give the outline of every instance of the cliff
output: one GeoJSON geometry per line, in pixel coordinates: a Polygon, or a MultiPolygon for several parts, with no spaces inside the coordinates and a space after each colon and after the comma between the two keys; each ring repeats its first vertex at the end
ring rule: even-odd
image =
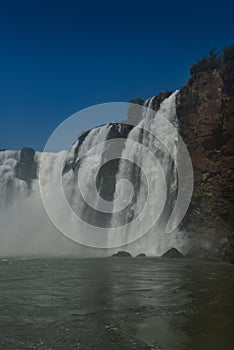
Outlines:
{"type": "Polygon", "coordinates": [[[189,150],[194,170],[194,191],[191,204],[182,224],[182,228],[189,232],[194,240],[194,245],[205,250],[210,250],[221,259],[227,260],[234,259],[231,235],[234,227],[234,208],[233,199],[234,177],[233,171],[234,167],[234,60],[229,54],[229,59],[222,58],[217,64],[208,66],[193,74],[185,86],[180,90],[177,103],[177,113],[180,124],[180,133],[189,150]]]}

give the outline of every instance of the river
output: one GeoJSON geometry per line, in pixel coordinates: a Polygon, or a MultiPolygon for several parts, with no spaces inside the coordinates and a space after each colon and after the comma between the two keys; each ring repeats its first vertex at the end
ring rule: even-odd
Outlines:
{"type": "Polygon", "coordinates": [[[136,349],[175,350],[179,349],[198,350],[232,349],[234,341],[234,267],[230,265],[196,261],[185,259],[118,258],[80,259],[0,259],[0,350],[38,349],[45,350],[63,349],[68,350],[127,350],[136,349]]]}

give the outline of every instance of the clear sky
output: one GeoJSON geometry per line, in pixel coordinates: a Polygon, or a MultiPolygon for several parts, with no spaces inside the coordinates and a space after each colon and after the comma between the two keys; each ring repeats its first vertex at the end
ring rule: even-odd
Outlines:
{"type": "MultiPolygon", "coordinates": [[[[41,150],[50,134],[64,119],[81,109],[99,103],[117,101],[127,102],[131,99],[139,96],[145,99],[163,90],[174,90],[181,87],[189,77],[188,69],[194,61],[215,46],[219,49],[234,43],[234,2],[229,0],[196,1],[146,0],[142,1],[120,0],[97,1],[61,0],[0,0],[0,113],[1,121],[0,148],[17,149],[28,146],[41,150]]],[[[81,131],[87,128],[83,121],[80,126],[81,131]]]]}

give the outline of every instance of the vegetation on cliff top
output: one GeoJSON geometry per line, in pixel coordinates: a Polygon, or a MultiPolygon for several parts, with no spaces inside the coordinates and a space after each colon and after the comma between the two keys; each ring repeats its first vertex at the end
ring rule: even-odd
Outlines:
{"type": "Polygon", "coordinates": [[[138,97],[129,101],[131,103],[140,105],[144,105],[144,101],[145,102],[141,97],[138,97]]]}
{"type": "MultiPolygon", "coordinates": [[[[190,71],[191,76],[195,76],[200,73],[206,71],[210,71],[214,69],[219,69],[223,71],[223,73],[228,73],[229,69],[232,69],[234,65],[234,44],[232,45],[224,48],[222,52],[221,53],[217,52],[216,48],[211,49],[207,55],[198,60],[191,66],[190,71]]],[[[141,97],[137,97],[137,98],[131,100],[128,102],[139,105],[144,105],[144,101],[141,97]]]]}
{"type": "Polygon", "coordinates": [[[209,70],[212,70],[216,68],[225,69],[229,68],[234,62],[234,45],[231,45],[231,46],[224,48],[222,52],[218,53],[215,48],[211,50],[210,51],[207,56],[204,57],[200,59],[194,64],[192,66],[190,69],[190,74],[192,75],[196,75],[201,72],[209,70]]]}

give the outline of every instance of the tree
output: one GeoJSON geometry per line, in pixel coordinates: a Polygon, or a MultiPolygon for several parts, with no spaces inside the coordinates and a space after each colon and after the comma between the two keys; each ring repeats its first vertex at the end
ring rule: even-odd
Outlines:
{"type": "Polygon", "coordinates": [[[224,65],[228,65],[232,64],[233,66],[234,62],[234,45],[231,45],[231,46],[224,48],[223,53],[223,61],[224,65]]]}
{"type": "Polygon", "coordinates": [[[209,51],[208,56],[206,56],[200,59],[194,64],[192,66],[190,69],[190,74],[192,75],[196,75],[201,72],[213,69],[218,68],[220,67],[221,63],[222,56],[217,52],[216,48],[214,48],[209,51]]]}

